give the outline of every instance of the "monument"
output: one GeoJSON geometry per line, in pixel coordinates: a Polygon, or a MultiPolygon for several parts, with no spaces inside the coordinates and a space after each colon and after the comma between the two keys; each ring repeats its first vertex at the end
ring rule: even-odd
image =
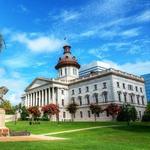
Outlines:
{"type": "MultiPolygon", "coordinates": [[[[5,110],[2,108],[0,108],[0,136],[6,136],[9,134],[9,130],[6,126],[5,128],[5,110]]],[[[8,89],[7,88],[3,86],[4,87],[0,87],[0,103],[4,101],[3,98],[3,97],[8,91],[8,89]]]]}

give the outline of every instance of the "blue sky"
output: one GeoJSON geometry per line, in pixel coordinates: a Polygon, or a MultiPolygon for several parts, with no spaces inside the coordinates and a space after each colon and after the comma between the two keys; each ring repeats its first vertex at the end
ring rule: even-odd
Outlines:
{"type": "Polygon", "coordinates": [[[39,76],[48,77],[55,77],[57,72],[55,71],[54,67],[59,57],[62,53],[62,47],[65,43],[69,43],[72,47],[72,53],[77,57],[80,64],[84,65],[97,60],[101,62],[104,66],[106,65],[138,75],[144,74],[150,72],[150,0],[75,0],[58,0],[60,1],[52,0],[38,0],[34,1],[28,0],[0,0],[0,31],[3,35],[5,39],[7,48],[0,55],[0,85],[4,85],[9,88],[9,92],[7,95],[7,99],[11,100],[11,102],[15,104],[20,101],[20,95],[28,84],[35,78],[39,76]],[[64,37],[68,37],[66,41],[64,41],[64,37]]]}

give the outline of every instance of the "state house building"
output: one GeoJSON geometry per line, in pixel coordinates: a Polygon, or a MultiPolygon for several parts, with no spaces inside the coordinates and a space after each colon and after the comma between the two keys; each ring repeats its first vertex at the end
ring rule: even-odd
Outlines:
{"type": "MultiPolygon", "coordinates": [[[[66,45],[62,48],[64,49],[63,56],[59,58],[58,62],[55,67],[58,72],[58,78],[44,78],[38,77],[25,89],[25,93],[22,97],[22,102],[27,108],[31,106],[39,106],[40,108],[43,106],[51,103],[58,104],[60,109],[60,113],[59,116],[60,120],[68,120],[71,118],[70,113],[66,111],[66,107],[69,103],[74,102],[79,103],[79,108],[75,115],[75,121],[87,121],[94,120],[93,117],[94,117],[89,108],[90,103],[96,103],[102,106],[104,109],[108,104],[113,103],[119,104],[128,103],[135,106],[138,113],[139,119],[143,115],[147,102],[145,91],[144,82],[144,78],[140,77],[118,70],[112,68],[106,69],[97,67],[99,71],[91,71],[91,69],[85,69],[87,70],[82,69],[81,76],[79,74],[80,65],[77,61],[75,57],[71,53],[71,46],[66,45]],[[87,71],[90,70],[90,72],[87,71]]],[[[111,118],[106,116],[106,112],[104,112],[97,116],[97,120],[108,120],[111,118]]]]}

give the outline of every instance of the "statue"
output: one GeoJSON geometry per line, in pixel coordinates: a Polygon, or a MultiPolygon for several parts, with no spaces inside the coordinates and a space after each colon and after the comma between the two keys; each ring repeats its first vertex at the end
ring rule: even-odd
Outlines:
{"type": "MultiPolygon", "coordinates": [[[[2,108],[0,108],[0,136],[7,136],[9,133],[9,129],[5,127],[5,110],[2,108]]],[[[9,90],[5,87],[3,86],[1,87],[0,88],[0,104],[3,100],[4,101],[3,97],[8,91],[9,90]]]]}

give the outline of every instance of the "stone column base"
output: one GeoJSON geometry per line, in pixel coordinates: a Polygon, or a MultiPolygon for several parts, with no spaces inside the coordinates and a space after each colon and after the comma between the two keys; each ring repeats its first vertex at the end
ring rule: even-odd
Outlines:
{"type": "Polygon", "coordinates": [[[8,136],[9,134],[9,129],[6,127],[0,127],[0,137],[3,136],[8,136]]]}

